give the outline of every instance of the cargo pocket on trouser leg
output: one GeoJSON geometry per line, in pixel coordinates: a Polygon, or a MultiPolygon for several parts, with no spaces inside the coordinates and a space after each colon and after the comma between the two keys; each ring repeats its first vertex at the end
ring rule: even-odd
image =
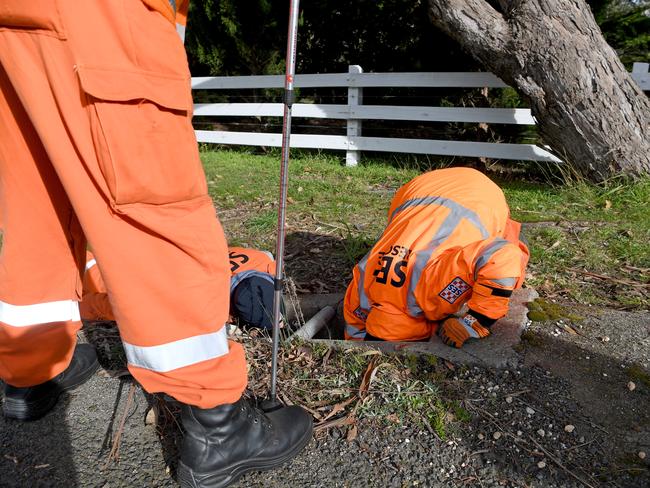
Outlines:
{"type": "Polygon", "coordinates": [[[204,173],[199,157],[190,117],[191,111],[191,95],[188,80],[135,72],[119,72],[77,67],[82,89],[87,98],[93,141],[97,155],[99,167],[109,193],[109,197],[117,210],[124,205],[141,204],[164,205],[182,202],[206,196],[207,190],[204,173]]]}

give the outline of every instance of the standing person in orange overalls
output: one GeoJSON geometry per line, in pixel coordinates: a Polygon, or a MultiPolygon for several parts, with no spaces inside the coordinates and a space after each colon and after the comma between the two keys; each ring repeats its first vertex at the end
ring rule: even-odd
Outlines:
{"type": "MultiPolygon", "coordinates": [[[[240,247],[228,247],[231,274],[230,283],[230,315],[238,319],[242,326],[272,330],[273,312],[275,261],[271,253],[265,251],[240,247]]],[[[106,320],[111,321],[115,320],[103,279],[96,261],[92,253],[87,250],[85,270],[83,281],[83,297],[79,307],[82,320],[99,321],[106,320]]]]}
{"type": "Polygon", "coordinates": [[[76,343],[87,241],[100,265],[133,377],[149,392],[164,392],[180,402],[185,432],[177,475],[183,487],[226,486],[248,470],[275,467],[296,455],[311,438],[311,417],[299,407],[287,407],[265,414],[241,397],[248,380],[243,347],[228,340],[224,324],[228,317],[230,276],[225,239],[210,198],[191,123],[192,100],[186,55],[175,24],[184,22],[187,0],[0,0],[0,206],[4,231],[0,263],[0,377],[5,383],[3,414],[10,419],[29,420],[40,417],[53,407],[60,393],[86,381],[98,367],[92,346],[76,343]]]}
{"type": "Polygon", "coordinates": [[[388,224],[379,240],[353,271],[353,278],[347,290],[344,303],[344,314],[347,324],[345,333],[346,339],[404,341],[428,340],[437,331],[445,344],[459,348],[469,339],[479,339],[489,336],[491,324],[507,314],[509,298],[514,290],[522,285],[529,256],[528,248],[520,239],[520,224],[509,218],[509,210],[502,190],[481,172],[466,168],[451,168],[428,172],[414,179],[399,189],[392,201],[388,214],[388,224]],[[469,311],[461,317],[453,317],[466,303],[469,311]]]}

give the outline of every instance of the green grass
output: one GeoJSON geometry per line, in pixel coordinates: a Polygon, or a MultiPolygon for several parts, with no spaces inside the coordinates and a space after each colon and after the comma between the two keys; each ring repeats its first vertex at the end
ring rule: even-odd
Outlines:
{"type": "MultiPolygon", "coordinates": [[[[571,182],[562,186],[516,181],[497,181],[504,190],[514,218],[524,223],[532,254],[527,283],[542,293],[581,303],[621,306],[631,308],[649,306],[650,262],[650,220],[647,207],[650,200],[650,177],[631,184],[612,182],[602,185],[590,185],[583,182],[571,182]],[[590,276],[584,272],[602,275],[605,279],[590,276]]],[[[307,232],[332,236],[341,241],[341,247],[334,250],[350,269],[379,236],[386,222],[386,213],[395,190],[421,172],[407,165],[399,167],[387,161],[368,162],[356,168],[346,168],[335,156],[298,153],[290,161],[287,214],[288,232],[307,232]]],[[[230,242],[274,250],[280,157],[277,151],[267,155],[228,150],[202,152],[210,193],[216,204],[230,242]]],[[[314,259],[328,259],[327,254],[314,259]]]]}

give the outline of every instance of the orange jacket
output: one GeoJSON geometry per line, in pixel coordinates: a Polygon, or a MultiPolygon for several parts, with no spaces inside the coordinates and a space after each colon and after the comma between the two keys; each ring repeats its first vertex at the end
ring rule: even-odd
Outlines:
{"type": "Polygon", "coordinates": [[[142,0],[144,4],[150,8],[159,12],[171,22],[175,24],[186,25],[190,0],[142,0]]]}
{"type": "Polygon", "coordinates": [[[100,320],[114,321],[115,319],[111,305],[108,298],[107,289],[94,257],[90,251],[86,251],[86,263],[85,272],[83,278],[83,296],[80,305],[80,315],[82,319],[99,321],[100,320]]]}
{"type": "MultiPolygon", "coordinates": [[[[115,320],[103,279],[92,253],[87,250],[86,269],[83,280],[83,298],[80,304],[80,316],[86,320],[115,320]]],[[[232,293],[237,285],[244,279],[253,276],[258,276],[273,283],[273,276],[275,272],[275,262],[271,253],[264,251],[239,247],[228,247],[231,271],[231,281],[230,292],[232,293]]]]}
{"type": "Polygon", "coordinates": [[[437,330],[437,322],[458,311],[466,302],[474,313],[488,325],[507,314],[509,297],[513,289],[522,285],[529,254],[527,247],[519,239],[520,224],[509,218],[509,209],[500,188],[480,172],[466,168],[452,168],[425,173],[400,188],[393,199],[388,214],[388,225],[379,240],[353,271],[353,277],[345,296],[344,313],[347,324],[346,339],[363,339],[367,334],[386,340],[420,340],[429,338],[437,330]]]}

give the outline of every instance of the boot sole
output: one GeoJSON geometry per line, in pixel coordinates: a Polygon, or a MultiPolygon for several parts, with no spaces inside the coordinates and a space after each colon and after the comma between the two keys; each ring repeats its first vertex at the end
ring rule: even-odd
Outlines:
{"type": "Polygon", "coordinates": [[[278,467],[297,456],[306,446],[312,438],[313,426],[305,434],[292,450],[280,457],[271,459],[257,458],[248,459],[225,469],[218,470],[213,472],[203,473],[199,473],[194,471],[179,461],[177,475],[177,480],[182,488],[224,488],[235,482],[243,475],[248,472],[269,470],[278,467]]]}
{"type": "Polygon", "coordinates": [[[61,394],[65,392],[73,390],[80,386],[93,376],[95,372],[99,369],[99,362],[95,361],[77,380],[75,383],[67,385],[63,388],[60,388],[52,395],[36,401],[28,402],[5,397],[3,407],[3,415],[7,418],[23,421],[27,421],[36,420],[42,417],[52,409],[56,404],[61,394]]]}

